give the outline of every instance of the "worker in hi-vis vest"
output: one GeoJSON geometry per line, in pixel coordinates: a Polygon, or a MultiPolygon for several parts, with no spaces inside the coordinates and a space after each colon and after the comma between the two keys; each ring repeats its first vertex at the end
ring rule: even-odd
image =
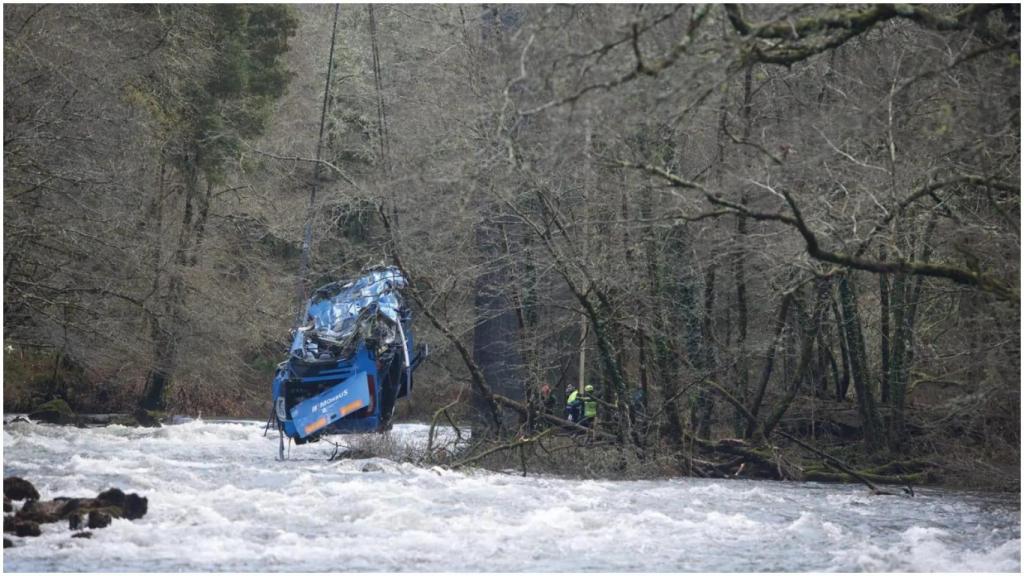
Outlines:
{"type": "Polygon", "coordinates": [[[597,401],[594,395],[594,389],[593,385],[586,385],[584,389],[584,393],[580,399],[582,402],[583,412],[580,424],[588,427],[592,425],[597,415],[597,401]]]}
{"type": "Polygon", "coordinates": [[[567,420],[578,423],[580,421],[582,414],[582,402],[579,397],[578,390],[573,388],[567,397],[565,411],[567,420]]]}

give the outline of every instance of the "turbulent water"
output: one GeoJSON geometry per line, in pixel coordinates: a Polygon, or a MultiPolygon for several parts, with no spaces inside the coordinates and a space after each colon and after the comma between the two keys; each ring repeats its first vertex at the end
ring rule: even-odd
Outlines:
{"type": "MultiPolygon", "coordinates": [[[[860,486],[684,479],[656,481],[582,481],[424,468],[382,460],[328,462],[329,445],[294,447],[288,461],[276,461],[277,438],[263,438],[261,423],[194,421],[156,429],[112,427],[85,429],[18,423],[4,425],[4,475],[21,475],[35,484],[44,499],[56,496],[92,496],[111,485],[149,497],[149,513],[139,521],[117,520],[88,539],[72,539],[66,524],[44,524],[42,537],[19,539],[3,553],[5,571],[919,571],[1020,571],[1020,498],[921,489],[916,497],[869,497],[860,486]]],[[[398,425],[392,434],[400,444],[424,442],[426,426],[398,425]]]]}

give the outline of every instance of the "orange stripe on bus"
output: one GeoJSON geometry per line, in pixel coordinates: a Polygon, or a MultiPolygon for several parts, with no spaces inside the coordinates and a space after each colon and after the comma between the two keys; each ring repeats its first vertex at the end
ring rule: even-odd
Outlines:
{"type": "Polygon", "coordinates": [[[340,408],[339,413],[344,416],[362,407],[364,403],[359,399],[358,399],[340,408]]]}
{"type": "Polygon", "coordinates": [[[322,417],[310,424],[305,427],[305,432],[307,435],[327,425],[326,417],[322,417]]]}

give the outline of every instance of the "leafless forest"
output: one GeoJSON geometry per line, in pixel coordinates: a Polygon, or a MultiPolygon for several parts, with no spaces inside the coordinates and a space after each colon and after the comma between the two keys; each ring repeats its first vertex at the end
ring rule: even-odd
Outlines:
{"type": "Polygon", "coordinates": [[[18,412],[59,396],[81,412],[126,412],[140,405],[186,414],[267,416],[272,367],[284,357],[302,291],[382,262],[398,264],[410,279],[418,336],[433,350],[405,416],[468,423],[500,453],[554,458],[541,443],[575,427],[561,420],[566,389],[587,382],[600,396],[598,425],[584,436],[621,471],[646,462],[665,473],[827,479],[844,475],[849,460],[879,476],[971,478],[979,485],[1019,486],[1020,424],[1020,21],[1019,6],[430,5],[218,5],[9,5],[4,5],[4,409],[18,412]],[[305,222],[312,221],[309,270],[300,276],[305,222]],[[547,414],[539,392],[547,384],[557,401],[547,414]],[[324,99],[335,18],[336,31],[328,98],[324,99]],[[829,462],[814,472],[797,457],[829,462]]]}

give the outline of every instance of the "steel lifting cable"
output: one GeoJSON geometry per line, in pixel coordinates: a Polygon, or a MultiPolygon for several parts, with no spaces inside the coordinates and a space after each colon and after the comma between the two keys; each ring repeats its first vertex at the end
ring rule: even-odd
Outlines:
{"type": "Polygon", "coordinates": [[[306,290],[306,277],[308,273],[312,240],[316,197],[319,190],[320,182],[321,160],[325,127],[333,70],[333,64],[336,41],[337,26],[340,4],[335,4],[328,66],[322,106],[314,168],[314,180],[307,209],[297,289],[298,310],[296,316],[295,327],[298,328],[305,320],[304,316],[305,308],[304,304],[307,297],[306,290]]]}
{"type": "MultiPolygon", "coordinates": [[[[378,144],[382,174],[386,179],[390,179],[392,166],[391,162],[390,143],[386,108],[383,91],[383,82],[377,31],[377,22],[373,4],[368,4],[367,9],[370,39],[378,118],[378,144]]],[[[398,202],[395,187],[388,181],[388,186],[391,205],[392,228],[397,235],[399,228],[399,217],[398,202]]]]}
{"type": "Polygon", "coordinates": [[[382,164],[385,175],[390,174],[390,147],[388,136],[387,119],[382,90],[382,83],[376,21],[373,4],[367,5],[373,69],[376,94],[377,98],[379,149],[382,164]]]}
{"type": "MultiPolygon", "coordinates": [[[[315,203],[320,184],[321,161],[327,110],[330,99],[330,90],[333,73],[333,63],[336,43],[337,25],[340,8],[340,4],[335,4],[332,28],[330,51],[328,57],[328,65],[320,119],[318,139],[315,157],[313,180],[304,226],[304,232],[296,291],[297,297],[297,309],[294,326],[296,330],[305,321],[306,281],[309,267],[313,230],[313,220],[315,212],[315,203]]],[[[279,423],[279,460],[285,460],[285,454],[283,429],[279,423]]],[[[276,407],[272,406],[268,425],[264,432],[265,436],[271,422],[275,416],[274,411],[276,407]]],[[[291,442],[289,437],[289,454],[291,442]]]]}

